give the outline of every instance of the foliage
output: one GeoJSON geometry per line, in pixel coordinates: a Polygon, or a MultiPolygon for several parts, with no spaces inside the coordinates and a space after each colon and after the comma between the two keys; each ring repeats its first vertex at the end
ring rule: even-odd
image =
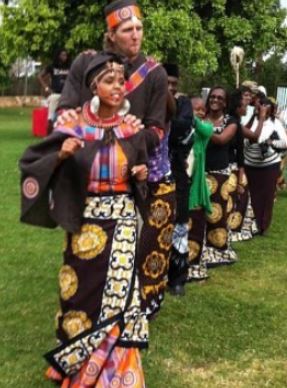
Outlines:
{"type": "Polygon", "coordinates": [[[266,88],[269,96],[272,96],[276,98],[277,88],[279,86],[287,86],[287,66],[286,62],[282,63],[281,57],[277,54],[273,54],[265,61],[261,71],[260,76],[258,80],[259,84],[264,85],[266,88]]]}
{"type": "Polygon", "coordinates": [[[287,10],[280,8],[280,1],[276,0],[268,0],[256,1],[244,0],[240,1],[232,0],[218,0],[214,1],[202,0],[197,3],[196,9],[203,22],[203,26],[206,31],[214,33],[221,48],[221,54],[218,58],[218,69],[215,74],[211,72],[209,77],[221,80],[223,84],[235,84],[235,78],[230,70],[229,59],[229,53],[231,48],[235,45],[239,45],[243,47],[245,51],[245,62],[242,68],[241,79],[252,77],[259,81],[261,71],[264,65],[263,60],[263,56],[271,50],[275,51],[278,55],[282,56],[286,48],[287,29],[283,24],[287,10]]]}
{"type": "MultiPolygon", "coordinates": [[[[144,13],[145,35],[144,50],[164,61],[178,62],[181,66],[188,86],[188,77],[204,80],[219,79],[228,84],[235,83],[229,62],[229,51],[235,44],[242,45],[246,53],[245,69],[247,74],[252,74],[255,65],[257,79],[262,68],[262,56],[273,48],[279,56],[286,48],[287,29],[281,25],[287,12],[279,7],[279,0],[241,0],[168,0],[155,2],[151,0],[138,0],[144,13]]],[[[86,48],[101,49],[105,26],[103,10],[108,0],[72,0],[68,2],[64,0],[19,0],[17,7],[0,6],[3,21],[0,31],[0,60],[5,66],[12,63],[16,57],[24,57],[29,55],[38,60],[46,61],[50,59],[55,48],[65,46],[73,55],[86,48]]]]}

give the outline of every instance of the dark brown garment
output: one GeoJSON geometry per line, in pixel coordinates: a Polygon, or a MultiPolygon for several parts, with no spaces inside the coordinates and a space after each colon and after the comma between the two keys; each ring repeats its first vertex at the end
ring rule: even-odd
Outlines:
{"type": "Polygon", "coordinates": [[[279,174],[280,167],[280,163],[277,163],[270,166],[266,167],[259,168],[247,166],[245,168],[246,173],[250,190],[251,202],[254,212],[258,228],[261,235],[267,230],[271,223],[272,219],[272,215],[275,195],[276,189],[276,185],[279,174]]]}
{"type": "Polygon", "coordinates": [[[160,306],[164,298],[164,294],[167,283],[167,278],[169,263],[170,252],[175,216],[174,212],[175,206],[175,187],[174,183],[158,183],[150,184],[150,194],[147,200],[147,218],[142,230],[139,243],[139,277],[142,301],[142,310],[150,317],[160,309],[160,306]]]}
{"type": "Polygon", "coordinates": [[[203,262],[205,262],[208,268],[220,265],[231,264],[237,261],[237,257],[235,251],[231,248],[228,234],[229,232],[227,224],[227,209],[228,199],[231,191],[235,190],[236,186],[232,185],[229,179],[230,176],[219,172],[217,173],[209,173],[207,178],[211,184],[211,189],[212,213],[207,216],[206,233],[206,250],[205,248],[202,255],[203,262]]]}
{"type": "Polygon", "coordinates": [[[189,211],[189,230],[188,237],[189,257],[188,255],[189,266],[187,280],[188,282],[198,280],[203,280],[208,278],[206,265],[202,261],[202,253],[204,245],[204,241],[206,225],[206,215],[204,209],[200,208],[198,209],[194,209],[189,211]]]}
{"type": "MultiPolygon", "coordinates": [[[[75,155],[64,161],[59,165],[58,154],[63,142],[69,136],[58,132],[54,132],[42,142],[31,146],[26,150],[20,161],[21,179],[21,221],[34,225],[53,228],[59,225],[68,232],[76,232],[80,229],[83,211],[87,194],[87,188],[90,169],[95,155],[103,144],[103,141],[85,141],[85,147],[77,151],[75,155]]],[[[127,138],[117,139],[126,155],[130,168],[135,165],[148,163],[148,147],[152,144],[150,133],[146,131],[140,131],[133,136],[127,138]]],[[[147,193],[145,182],[138,182],[134,179],[132,184],[138,208],[144,210],[144,200],[147,193]]],[[[154,135],[154,146],[158,144],[158,138],[154,135]]]]}
{"type": "MultiPolygon", "coordinates": [[[[127,97],[131,104],[130,113],[141,119],[145,127],[157,127],[162,129],[166,129],[165,121],[166,113],[167,91],[167,76],[165,71],[162,66],[158,66],[151,71],[137,88],[127,95],[127,97]]],[[[92,98],[92,93],[85,83],[85,73],[90,63],[96,54],[80,54],[75,60],[72,65],[69,74],[62,92],[59,104],[59,109],[68,108],[75,108],[83,105],[84,103],[92,98]]],[[[139,54],[136,60],[127,65],[129,76],[137,70],[147,60],[143,54],[139,54]]]]}

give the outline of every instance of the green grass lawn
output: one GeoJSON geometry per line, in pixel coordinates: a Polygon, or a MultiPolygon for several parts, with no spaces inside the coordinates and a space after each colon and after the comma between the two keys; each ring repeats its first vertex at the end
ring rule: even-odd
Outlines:
{"type": "MultiPolygon", "coordinates": [[[[258,237],[250,242],[238,243],[236,247],[241,261],[234,266],[214,269],[210,273],[210,278],[206,283],[188,284],[186,296],[182,298],[173,298],[168,295],[158,318],[150,325],[150,348],[142,354],[148,388],[178,388],[185,387],[204,388],[223,387],[230,388],[273,387],[287,387],[287,192],[280,194],[276,203],[273,225],[266,237],[258,237]]],[[[57,286],[57,276],[61,263],[61,251],[63,240],[63,232],[59,230],[47,230],[19,224],[19,188],[18,159],[27,145],[36,140],[31,135],[31,109],[0,109],[0,134],[1,138],[0,173],[1,198],[0,205],[0,304],[0,387],[42,388],[54,386],[42,378],[46,364],[41,355],[55,346],[54,329],[54,317],[58,307],[57,286]]]]}

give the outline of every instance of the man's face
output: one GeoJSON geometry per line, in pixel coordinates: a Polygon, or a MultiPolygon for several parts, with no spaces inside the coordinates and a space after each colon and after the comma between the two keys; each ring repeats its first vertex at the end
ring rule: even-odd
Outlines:
{"type": "Polygon", "coordinates": [[[175,95],[177,93],[178,87],[178,78],[173,76],[168,76],[168,88],[172,95],[175,95]]]}
{"type": "Polygon", "coordinates": [[[143,27],[142,23],[139,19],[135,18],[124,22],[119,25],[116,30],[110,32],[110,39],[116,46],[119,51],[130,59],[135,59],[138,55],[140,51],[143,37],[143,27]]]}

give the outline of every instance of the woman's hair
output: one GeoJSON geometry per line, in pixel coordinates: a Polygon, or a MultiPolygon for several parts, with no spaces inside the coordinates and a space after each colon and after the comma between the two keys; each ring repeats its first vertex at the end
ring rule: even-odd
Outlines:
{"type": "Polygon", "coordinates": [[[206,113],[208,114],[210,111],[209,105],[210,97],[214,90],[215,90],[219,89],[224,91],[225,95],[225,99],[226,107],[224,109],[224,113],[226,113],[228,109],[229,101],[229,97],[227,91],[224,87],[220,86],[215,86],[211,88],[208,94],[206,101],[206,113]]]}
{"type": "Polygon", "coordinates": [[[262,95],[258,96],[259,97],[259,101],[260,105],[269,105],[270,107],[270,117],[273,122],[275,119],[275,115],[276,107],[274,103],[266,96],[265,96],[263,92],[262,95]]]}
{"type": "Polygon", "coordinates": [[[115,49],[115,45],[111,40],[109,36],[109,34],[107,31],[104,35],[103,44],[103,50],[106,51],[114,51],[115,49]]]}
{"type": "Polygon", "coordinates": [[[247,92],[251,93],[252,95],[252,91],[250,87],[243,85],[242,84],[239,88],[239,89],[241,92],[243,94],[247,92]]]}
{"type": "Polygon", "coordinates": [[[53,59],[53,63],[52,63],[54,67],[67,68],[69,68],[71,64],[71,60],[70,56],[68,52],[65,48],[58,48],[54,53],[53,59]],[[66,52],[67,54],[67,59],[64,63],[60,61],[60,55],[62,52],[66,52]]]}
{"type": "Polygon", "coordinates": [[[241,87],[240,89],[237,89],[230,94],[229,99],[228,113],[229,115],[234,117],[239,118],[239,116],[237,112],[238,108],[240,108],[242,104],[243,92],[241,91],[241,87]]]}

